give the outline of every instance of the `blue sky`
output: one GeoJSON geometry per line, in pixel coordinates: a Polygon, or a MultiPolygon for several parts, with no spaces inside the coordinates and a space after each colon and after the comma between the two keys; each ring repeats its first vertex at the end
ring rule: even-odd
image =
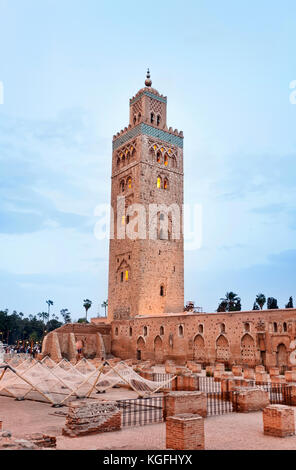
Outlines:
{"type": "Polygon", "coordinates": [[[282,307],[295,292],[296,238],[296,132],[296,106],[289,103],[290,82],[296,79],[295,28],[296,2],[268,0],[241,2],[226,0],[200,1],[153,1],[148,3],[92,0],[0,0],[0,80],[4,85],[4,102],[0,109],[0,307],[36,314],[46,308],[45,299],[54,300],[54,312],[67,307],[76,319],[83,314],[82,299],[93,299],[92,316],[103,311],[99,304],[107,297],[108,242],[96,240],[93,234],[95,205],[110,202],[111,136],[127,125],[129,100],[143,85],[146,69],[150,67],[154,87],[168,97],[168,125],[183,131],[185,138],[185,202],[203,204],[203,241],[201,249],[185,253],[185,297],[212,312],[226,291],[233,290],[241,296],[243,309],[251,309],[256,293],[261,292],[276,297],[282,307]]]}

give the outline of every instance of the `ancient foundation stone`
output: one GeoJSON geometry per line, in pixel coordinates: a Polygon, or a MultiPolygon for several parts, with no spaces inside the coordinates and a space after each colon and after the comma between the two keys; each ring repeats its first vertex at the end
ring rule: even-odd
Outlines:
{"type": "Polygon", "coordinates": [[[203,417],[207,417],[207,400],[205,392],[195,391],[174,391],[169,393],[163,397],[163,407],[165,418],[167,417],[185,413],[197,414],[203,417]]]}
{"type": "Polygon", "coordinates": [[[268,392],[263,390],[259,388],[246,388],[244,389],[237,390],[237,398],[236,396],[237,404],[237,412],[248,412],[261,410],[270,404],[268,392]]]}
{"type": "Polygon", "coordinates": [[[166,423],[166,448],[176,450],[204,450],[204,421],[202,417],[196,414],[186,413],[168,417],[166,423]]]}
{"type": "Polygon", "coordinates": [[[244,369],[243,374],[244,378],[247,379],[254,379],[255,377],[255,373],[254,369],[250,368],[246,368],[248,369],[244,369]]]}
{"type": "Polygon", "coordinates": [[[232,371],[233,375],[237,377],[242,376],[243,371],[242,366],[238,365],[234,365],[233,367],[232,365],[232,371]]]}
{"type": "Polygon", "coordinates": [[[294,410],[290,407],[283,405],[268,405],[263,411],[263,422],[264,434],[269,436],[282,437],[290,436],[295,434],[294,410]]]}
{"type": "Polygon", "coordinates": [[[121,429],[121,412],[115,404],[111,402],[102,403],[95,400],[91,400],[87,401],[83,400],[84,401],[75,401],[70,403],[65,427],[63,429],[63,434],[72,437],[76,437],[82,435],[97,433],[112,431],[121,429]]]}

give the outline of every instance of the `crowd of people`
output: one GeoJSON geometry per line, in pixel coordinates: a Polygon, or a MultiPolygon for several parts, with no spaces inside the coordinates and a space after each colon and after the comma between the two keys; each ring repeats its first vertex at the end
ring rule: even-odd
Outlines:
{"type": "Polygon", "coordinates": [[[10,355],[19,354],[26,354],[32,356],[34,359],[41,351],[41,349],[39,344],[37,344],[33,346],[20,344],[21,345],[15,346],[4,346],[5,352],[5,353],[10,355]]]}

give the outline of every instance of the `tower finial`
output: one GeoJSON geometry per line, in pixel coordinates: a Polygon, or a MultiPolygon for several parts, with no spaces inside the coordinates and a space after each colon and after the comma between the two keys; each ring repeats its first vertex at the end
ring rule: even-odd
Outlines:
{"type": "Polygon", "coordinates": [[[145,84],[147,87],[151,87],[152,83],[152,80],[150,78],[150,72],[148,67],[147,71],[146,80],[145,79],[145,84]]]}

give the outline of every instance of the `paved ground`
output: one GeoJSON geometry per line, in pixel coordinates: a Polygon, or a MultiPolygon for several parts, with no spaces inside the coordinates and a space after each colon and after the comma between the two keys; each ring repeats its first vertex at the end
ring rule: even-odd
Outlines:
{"type": "MultiPolygon", "coordinates": [[[[11,398],[0,397],[0,417],[3,421],[3,428],[12,432],[15,437],[23,437],[27,434],[38,432],[53,433],[57,436],[57,449],[64,449],[146,449],[150,450],[163,449],[165,440],[165,424],[146,425],[142,427],[126,428],[118,432],[106,433],[76,438],[70,438],[62,436],[62,428],[65,422],[65,416],[54,414],[60,412],[65,413],[68,408],[53,408],[48,404],[29,401],[18,402],[11,398]]],[[[231,413],[220,416],[207,418],[205,422],[205,437],[206,449],[210,450],[217,449],[269,449],[273,450],[296,449],[296,435],[288,438],[279,438],[264,436],[262,430],[262,412],[242,414],[231,413]]],[[[115,390],[111,392],[116,394],[116,398],[123,398],[121,390],[115,390]]]]}

